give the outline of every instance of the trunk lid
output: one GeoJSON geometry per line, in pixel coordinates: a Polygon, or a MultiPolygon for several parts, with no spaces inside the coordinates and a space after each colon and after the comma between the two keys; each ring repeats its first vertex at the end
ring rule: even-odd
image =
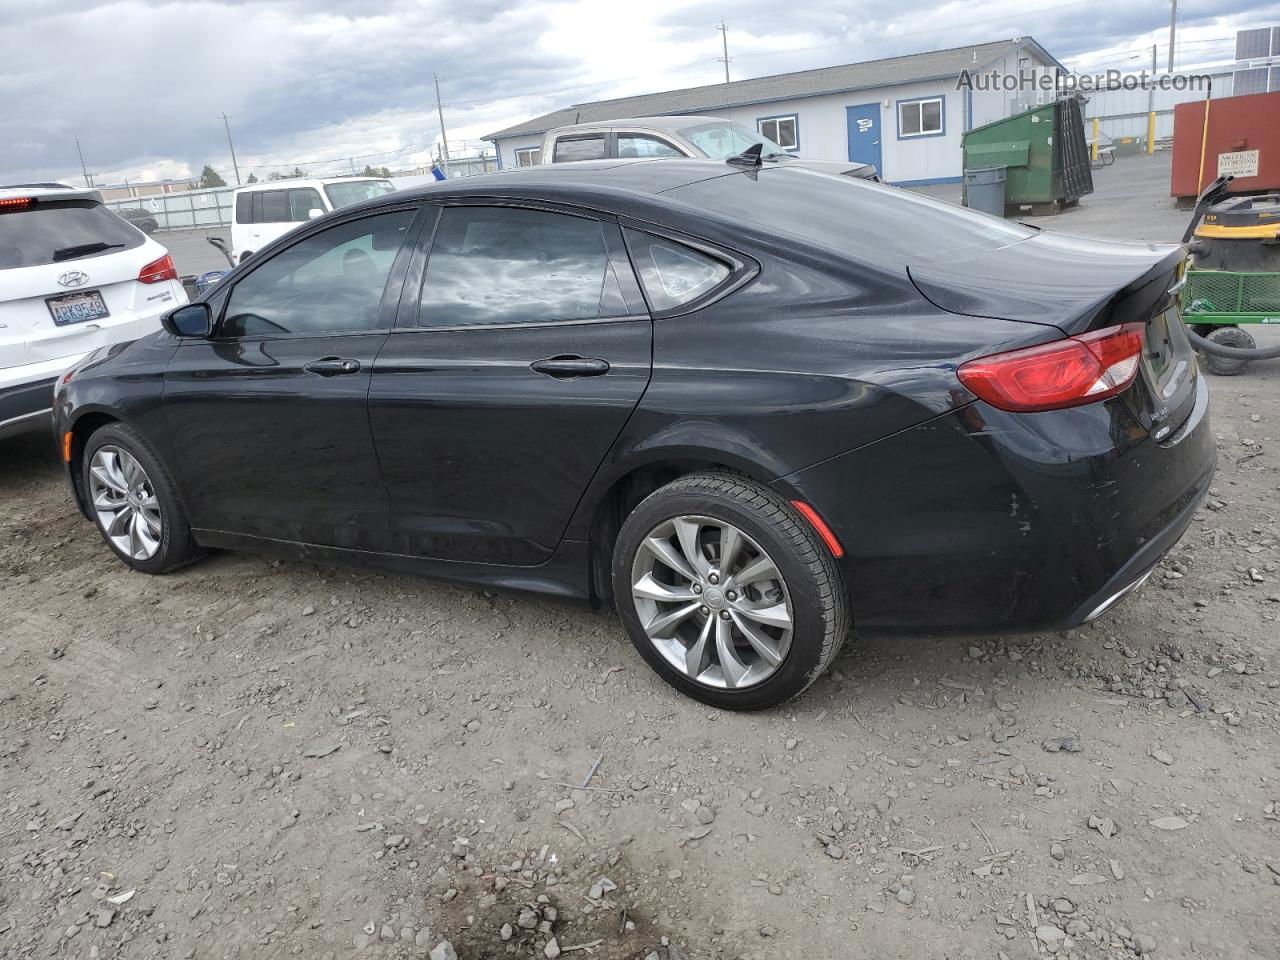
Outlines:
{"type": "Polygon", "coordinates": [[[1173,289],[1186,251],[1182,246],[1132,243],[1041,233],[1020,242],[942,262],[910,265],[909,274],[917,289],[935,305],[951,313],[1054,325],[1068,336],[1139,321],[1147,325],[1141,374],[1122,396],[1139,422],[1159,441],[1172,434],[1193,410],[1197,370],[1173,289]]]}

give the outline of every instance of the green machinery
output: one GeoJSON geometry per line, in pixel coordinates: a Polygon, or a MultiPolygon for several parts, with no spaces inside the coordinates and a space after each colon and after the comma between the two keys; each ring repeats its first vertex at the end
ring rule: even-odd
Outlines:
{"type": "Polygon", "coordinates": [[[1243,354],[1227,354],[1203,348],[1201,363],[1208,371],[1222,376],[1241,373],[1252,359],[1262,358],[1262,351],[1255,351],[1255,340],[1241,325],[1280,324],[1280,193],[1262,196],[1227,195],[1225,189],[1230,178],[1221,178],[1202,194],[1184,239],[1191,255],[1181,291],[1181,313],[1199,339],[1243,354]]]}

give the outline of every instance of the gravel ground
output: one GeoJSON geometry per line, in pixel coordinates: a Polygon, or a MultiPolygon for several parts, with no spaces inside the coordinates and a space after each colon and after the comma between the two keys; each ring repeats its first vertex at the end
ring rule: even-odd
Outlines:
{"type": "Polygon", "coordinates": [[[755,716],[718,713],[678,696],[645,668],[612,616],[529,596],[501,595],[370,572],[221,554],[163,579],[128,573],[74,510],[47,437],[0,442],[0,956],[89,958],[356,957],[588,957],[609,960],[897,958],[1166,957],[1276,958],[1280,936],[1280,582],[1276,424],[1280,423],[1280,366],[1271,362],[1232,379],[1211,379],[1220,471],[1209,502],[1149,583],[1101,622],[1068,635],[962,639],[856,639],[802,700],[755,716]]]}

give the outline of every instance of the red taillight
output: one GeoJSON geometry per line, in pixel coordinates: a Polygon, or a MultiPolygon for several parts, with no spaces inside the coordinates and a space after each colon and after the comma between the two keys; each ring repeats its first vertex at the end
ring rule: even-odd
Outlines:
{"type": "Polygon", "coordinates": [[[177,280],[178,276],[175,265],[170,254],[166,255],[150,263],[143,267],[138,277],[138,281],[145,284],[151,284],[169,280],[177,280]]]}
{"type": "Polygon", "coordinates": [[[1144,324],[1134,323],[1069,338],[1042,345],[989,356],[965,363],[957,371],[957,375],[966,388],[983,400],[999,409],[1015,412],[1030,412],[1072,407],[1111,397],[1128,387],[1136,376],[1143,347],[1144,324]]]}
{"type": "Polygon", "coordinates": [[[11,197],[9,198],[0,198],[0,211],[18,209],[24,209],[32,206],[34,202],[34,198],[30,197],[11,197]]]}

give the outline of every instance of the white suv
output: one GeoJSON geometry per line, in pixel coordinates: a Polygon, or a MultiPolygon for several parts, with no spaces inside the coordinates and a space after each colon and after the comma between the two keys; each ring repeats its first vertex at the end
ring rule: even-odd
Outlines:
{"type": "Polygon", "coordinates": [[[395,188],[390,181],[383,179],[346,178],[288,179],[259,183],[235,190],[231,231],[233,259],[238,263],[260,250],[269,243],[310,219],[347,205],[394,192],[395,188]]]}
{"type": "Polygon", "coordinates": [[[55,379],[85,354],[100,347],[133,340],[160,329],[160,314],[188,300],[168,250],[104,207],[99,192],[43,183],[35,186],[0,187],[0,437],[48,427],[55,379]]]}

